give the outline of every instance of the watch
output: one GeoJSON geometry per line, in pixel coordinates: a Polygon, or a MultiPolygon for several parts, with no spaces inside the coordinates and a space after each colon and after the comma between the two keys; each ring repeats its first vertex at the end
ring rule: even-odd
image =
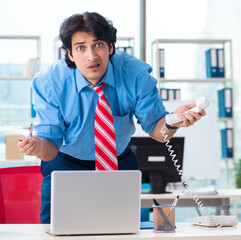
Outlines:
{"type": "Polygon", "coordinates": [[[168,130],[177,130],[179,128],[177,127],[172,127],[168,124],[165,122],[165,125],[168,130]]]}

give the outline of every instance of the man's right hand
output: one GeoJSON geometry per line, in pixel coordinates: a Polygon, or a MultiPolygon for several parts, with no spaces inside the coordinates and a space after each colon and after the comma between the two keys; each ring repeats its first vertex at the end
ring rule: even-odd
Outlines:
{"type": "Polygon", "coordinates": [[[31,138],[27,137],[25,137],[21,138],[18,144],[18,145],[20,152],[25,154],[26,155],[34,156],[40,153],[40,138],[37,136],[32,136],[31,138]]]}
{"type": "Polygon", "coordinates": [[[40,138],[39,137],[34,135],[30,138],[28,137],[20,139],[18,146],[20,151],[21,152],[27,155],[34,156],[35,156],[40,159],[45,161],[49,161],[55,158],[57,155],[59,151],[59,148],[58,148],[50,141],[46,139],[40,138]]]}

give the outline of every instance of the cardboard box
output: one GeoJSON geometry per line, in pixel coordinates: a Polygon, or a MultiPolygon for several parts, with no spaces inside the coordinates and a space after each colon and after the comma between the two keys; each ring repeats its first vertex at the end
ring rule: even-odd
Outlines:
{"type": "Polygon", "coordinates": [[[20,159],[21,161],[24,157],[23,153],[20,152],[18,146],[19,140],[24,136],[20,135],[7,135],[5,136],[6,152],[6,159],[9,160],[13,159],[15,160],[20,159]]]}

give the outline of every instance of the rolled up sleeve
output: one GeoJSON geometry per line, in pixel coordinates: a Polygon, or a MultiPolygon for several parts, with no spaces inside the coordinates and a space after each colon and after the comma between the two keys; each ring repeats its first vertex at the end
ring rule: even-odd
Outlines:
{"type": "Polygon", "coordinates": [[[53,143],[56,147],[60,148],[63,143],[63,139],[65,131],[65,127],[63,117],[62,117],[57,98],[55,95],[55,93],[50,91],[51,87],[48,85],[46,85],[42,82],[51,82],[51,79],[42,81],[41,75],[35,78],[32,85],[33,94],[34,102],[34,106],[36,113],[36,118],[34,124],[34,134],[41,138],[47,139],[53,143]]]}
{"type": "Polygon", "coordinates": [[[157,80],[150,75],[151,69],[152,71],[151,67],[147,67],[137,84],[137,101],[135,109],[135,115],[139,124],[141,124],[143,130],[147,133],[149,133],[153,131],[155,127],[159,120],[167,114],[168,114],[164,106],[161,98],[158,92],[158,90],[156,86],[157,82],[157,80]]]}

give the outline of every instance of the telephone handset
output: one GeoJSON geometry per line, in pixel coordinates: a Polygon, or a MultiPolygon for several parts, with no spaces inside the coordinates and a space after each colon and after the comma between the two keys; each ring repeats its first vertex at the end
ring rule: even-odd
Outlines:
{"type": "MultiPolygon", "coordinates": [[[[186,113],[190,111],[193,111],[199,113],[201,109],[204,109],[208,107],[209,105],[209,101],[204,97],[202,97],[197,100],[196,101],[196,106],[189,110],[184,113],[186,113]]],[[[164,118],[166,118],[166,122],[168,125],[177,123],[182,121],[179,117],[178,119],[178,114],[169,114],[164,118]]]]}

